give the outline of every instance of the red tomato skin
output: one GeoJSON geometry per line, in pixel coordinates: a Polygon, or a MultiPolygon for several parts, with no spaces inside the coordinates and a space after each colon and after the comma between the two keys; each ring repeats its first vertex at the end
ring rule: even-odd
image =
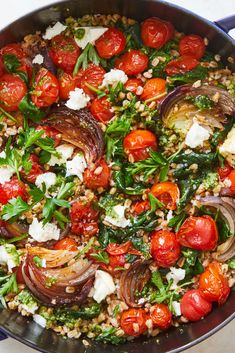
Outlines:
{"type": "Polygon", "coordinates": [[[164,204],[167,209],[171,210],[175,210],[177,206],[177,202],[180,196],[180,192],[178,187],[176,183],[165,181],[167,182],[162,182],[154,184],[151,189],[151,193],[156,197],[164,204]]]}
{"type": "Polygon", "coordinates": [[[139,201],[135,202],[135,204],[133,206],[132,210],[135,215],[138,215],[144,212],[145,211],[149,210],[150,208],[149,202],[147,200],[145,201],[139,201]]]}
{"type": "Polygon", "coordinates": [[[199,60],[201,59],[205,52],[205,44],[203,40],[200,36],[193,34],[191,35],[187,35],[181,38],[179,44],[179,51],[181,55],[189,55],[199,60]]]}
{"type": "Polygon", "coordinates": [[[231,184],[229,188],[230,188],[231,191],[235,192],[235,170],[232,170],[229,174],[227,178],[228,178],[229,181],[230,179],[231,184]]]}
{"type": "Polygon", "coordinates": [[[126,90],[127,90],[135,94],[136,94],[138,87],[142,87],[143,83],[141,79],[133,78],[129,79],[128,80],[125,84],[124,86],[126,90]]]}
{"type": "Polygon", "coordinates": [[[202,293],[199,289],[193,289],[188,291],[184,294],[184,295],[181,300],[180,306],[181,308],[181,312],[184,317],[190,321],[197,321],[208,315],[211,310],[212,310],[212,306],[211,302],[207,301],[204,297],[202,293]]]}
{"type": "Polygon", "coordinates": [[[145,130],[135,130],[131,132],[125,137],[123,142],[124,150],[128,157],[132,156],[135,162],[136,161],[147,159],[149,156],[149,151],[150,149],[155,150],[157,149],[157,139],[155,135],[151,131],[145,130]]]}
{"type": "Polygon", "coordinates": [[[44,68],[41,68],[38,72],[35,78],[35,84],[33,92],[31,94],[32,100],[35,105],[39,108],[47,107],[58,101],[59,95],[59,84],[57,79],[51,72],[44,68]]]}
{"type": "Polygon", "coordinates": [[[122,55],[121,57],[116,60],[115,64],[115,68],[119,69],[123,71],[129,76],[133,76],[138,74],[141,73],[147,69],[148,65],[148,56],[139,50],[131,49],[131,50],[122,55]]]}
{"type": "Polygon", "coordinates": [[[24,201],[27,201],[28,195],[27,191],[26,190],[25,184],[17,179],[18,178],[13,178],[8,182],[6,182],[2,184],[0,184],[0,203],[5,204],[10,200],[13,198],[21,197],[24,201]]]}
{"type": "Polygon", "coordinates": [[[65,100],[67,100],[69,97],[69,92],[75,90],[76,86],[77,88],[79,84],[79,79],[77,76],[73,77],[72,75],[65,72],[61,72],[58,77],[59,89],[59,93],[60,99],[65,100]]]}
{"type": "Polygon", "coordinates": [[[126,254],[128,251],[131,245],[131,243],[132,242],[128,241],[124,243],[123,244],[111,243],[107,246],[106,251],[111,255],[119,255],[126,254]]]}
{"type": "MultiPolygon", "coordinates": [[[[141,100],[145,101],[149,99],[153,98],[166,92],[166,82],[164,79],[158,78],[152,78],[145,83],[142,95],[141,96],[141,100]]],[[[162,98],[159,98],[155,101],[159,102],[162,98]]]]}
{"type": "Polygon", "coordinates": [[[3,72],[7,72],[7,71],[4,65],[4,55],[8,54],[13,55],[20,61],[20,65],[17,69],[17,71],[25,72],[30,78],[32,71],[32,66],[29,59],[27,58],[20,45],[21,44],[15,43],[11,43],[1,48],[0,53],[0,61],[2,66],[2,70],[3,72]]]}
{"type": "Polygon", "coordinates": [[[60,34],[52,38],[51,43],[51,47],[49,50],[49,54],[52,60],[55,65],[63,70],[67,73],[72,73],[78,57],[79,57],[80,53],[80,49],[73,38],[60,34]]]}
{"type": "Polygon", "coordinates": [[[174,34],[174,28],[172,24],[170,22],[164,21],[158,18],[154,17],[146,19],[142,24],[141,29],[141,37],[143,41],[144,45],[152,48],[159,49],[171,39],[173,38],[174,34]]]}
{"type": "Polygon", "coordinates": [[[196,217],[192,216],[188,218],[184,221],[177,234],[177,238],[180,244],[187,247],[191,248],[195,250],[208,251],[212,250],[216,247],[218,239],[218,233],[215,221],[209,216],[206,215],[201,217],[196,217]]]}
{"type": "Polygon", "coordinates": [[[90,110],[92,114],[96,120],[101,122],[105,124],[106,123],[114,116],[114,114],[111,110],[112,105],[111,104],[107,99],[106,97],[101,97],[103,98],[95,98],[92,102],[90,108],[90,110]]]}
{"type": "Polygon", "coordinates": [[[97,162],[92,170],[90,169],[86,169],[84,173],[84,183],[88,188],[96,190],[97,188],[101,187],[105,189],[108,188],[110,180],[110,169],[107,164],[107,162],[103,159],[98,162],[97,162]],[[98,168],[101,166],[102,170],[97,176],[96,172],[97,168],[98,168]]]}
{"type": "MultiPolygon", "coordinates": [[[[233,168],[227,163],[225,163],[224,166],[219,168],[218,171],[219,176],[221,181],[225,180],[233,170],[233,168]]],[[[235,177],[234,179],[234,187],[235,185],[235,177]]]]}
{"type": "Polygon", "coordinates": [[[220,264],[217,262],[213,262],[209,264],[209,265],[205,270],[200,276],[199,281],[199,288],[203,294],[204,298],[208,300],[209,301],[215,301],[219,303],[219,304],[223,304],[227,299],[230,293],[230,290],[227,279],[224,276],[222,272],[220,264]]]}
{"type": "Polygon", "coordinates": [[[161,330],[165,330],[169,328],[171,326],[172,322],[172,314],[167,305],[163,304],[156,304],[150,308],[150,317],[152,320],[154,328],[155,327],[157,327],[161,329],[161,330]]]}
{"type": "Polygon", "coordinates": [[[136,337],[140,335],[145,332],[147,328],[146,324],[147,316],[146,312],[142,309],[137,308],[135,309],[129,309],[123,312],[121,316],[121,320],[120,323],[121,327],[125,333],[127,335],[136,337]],[[139,328],[138,332],[134,331],[133,324],[138,324],[139,328]]]}
{"type": "Polygon", "coordinates": [[[61,143],[62,137],[61,133],[57,131],[57,130],[49,126],[45,125],[41,126],[42,125],[38,125],[36,129],[37,130],[44,130],[46,136],[53,139],[54,141],[54,146],[56,147],[61,143]]]}
{"type": "Polygon", "coordinates": [[[32,164],[32,167],[29,173],[27,174],[23,171],[21,171],[21,174],[24,179],[31,183],[35,183],[36,180],[39,175],[44,173],[44,171],[42,165],[40,165],[39,160],[39,158],[34,154],[32,154],[29,158],[32,164]]]}
{"type": "Polygon", "coordinates": [[[178,259],[179,259],[180,255],[180,246],[176,238],[176,235],[172,232],[162,230],[158,231],[154,231],[152,234],[151,243],[151,254],[157,265],[162,267],[167,268],[175,264],[178,259]]]}
{"type": "Polygon", "coordinates": [[[57,241],[53,247],[54,250],[62,250],[73,251],[77,251],[77,245],[76,241],[72,238],[68,237],[66,237],[62,239],[58,241],[57,241]]]}
{"type": "Polygon", "coordinates": [[[92,202],[84,203],[80,201],[76,201],[78,202],[73,203],[70,210],[71,226],[71,232],[77,235],[92,236],[98,233],[99,228],[98,227],[98,222],[97,224],[99,212],[93,208],[92,202]]]}
{"type": "Polygon", "coordinates": [[[16,75],[10,74],[4,74],[0,79],[0,102],[1,102],[0,106],[4,109],[9,112],[16,111],[21,101],[27,92],[27,88],[24,82],[21,78],[16,75]]]}
{"type": "Polygon", "coordinates": [[[173,76],[179,74],[185,74],[183,73],[193,70],[197,65],[198,67],[199,62],[196,58],[188,55],[184,55],[180,57],[169,62],[166,67],[165,70],[168,76],[173,76]]]}
{"type": "Polygon", "coordinates": [[[118,29],[114,27],[110,27],[97,41],[96,39],[95,46],[97,51],[100,57],[105,59],[109,59],[116,55],[120,54],[125,48],[126,43],[126,39],[123,33],[118,29]]]}
{"type": "Polygon", "coordinates": [[[86,94],[88,94],[91,98],[95,98],[96,97],[96,93],[89,88],[87,87],[86,83],[90,84],[91,85],[96,88],[97,88],[102,84],[104,76],[106,72],[101,66],[97,66],[93,64],[90,64],[86,70],[80,70],[78,74],[79,82],[78,84],[80,88],[82,88],[86,94]]]}

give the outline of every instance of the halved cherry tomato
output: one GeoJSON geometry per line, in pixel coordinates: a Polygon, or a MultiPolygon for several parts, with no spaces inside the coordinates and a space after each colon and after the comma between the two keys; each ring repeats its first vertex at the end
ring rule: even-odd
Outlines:
{"type": "MultiPolygon", "coordinates": [[[[233,170],[233,168],[227,163],[225,163],[224,166],[219,168],[218,171],[219,176],[222,181],[226,179],[233,170]]],[[[234,187],[235,185],[235,177],[234,179],[234,187]]]]}
{"type": "Polygon", "coordinates": [[[121,320],[120,323],[121,327],[125,333],[126,334],[130,336],[138,336],[145,332],[147,330],[146,321],[148,317],[144,309],[136,308],[134,309],[129,309],[123,312],[121,316],[121,320]]]}
{"type": "Polygon", "coordinates": [[[83,89],[85,93],[92,97],[93,99],[96,95],[96,93],[86,86],[87,83],[96,88],[97,88],[102,84],[105,72],[105,71],[101,66],[97,66],[93,64],[90,64],[86,70],[82,70],[78,73],[79,81],[79,87],[83,89]]]}
{"type": "Polygon", "coordinates": [[[11,43],[1,48],[0,53],[0,61],[1,61],[4,68],[5,69],[2,70],[7,72],[7,68],[4,65],[4,57],[8,55],[10,55],[13,57],[17,58],[19,62],[19,66],[14,69],[19,72],[24,72],[28,75],[31,76],[32,68],[30,61],[26,56],[21,47],[20,44],[16,43],[11,43]]]}
{"type": "Polygon", "coordinates": [[[94,209],[94,207],[91,202],[89,202],[85,203],[81,201],[76,201],[78,202],[73,203],[70,210],[70,216],[72,225],[71,226],[71,230],[74,234],[78,235],[91,236],[97,234],[99,229],[98,226],[98,222],[97,224],[99,212],[98,211],[94,209]]]}
{"type": "Polygon", "coordinates": [[[197,250],[208,251],[214,249],[217,243],[218,239],[218,233],[215,221],[209,216],[205,215],[200,217],[191,216],[184,221],[177,234],[177,238],[180,244],[187,247],[197,250]]]}
{"type": "Polygon", "coordinates": [[[180,255],[180,246],[176,238],[176,235],[172,232],[170,232],[166,230],[159,230],[161,231],[156,231],[152,232],[151,245],[151,254],[157,265],[163,267],[169,267],[175,264],[178,259],[179,259],[180,255]]]}
{"type": "Polygon", "coordinates": [[[179,74],[184,74],[185,72],[193,70],[197,65],[198,67],[199,62],[196,58],[188,55],[184,55],[180,57],[169,62],[166,66],[165,70],[167,74],[167,75],[172,76],[179,74]]]}
{"type": "Polygon", "coordinates": [[[202,292],[204,297],[209,301],[215,301],[219,303],[219,304],[223,304],[227,299],[230,293],[230,288],[229,288],[227,279],[225,277],[222,272],[221,265],[217,262],[213,262],[209,264],[209,265],[205,270],[200,276],[199,283],[199,288],[202,292]]]}
{"type": "Polygon", "coordinates": [[[169,328],[171,326],[172,320],[172,314],[167,305],[163,304],[156,304],[150,308],[150,317],[153,323],[153,326],[156,327],[160,328],[161,330],[165,330],[169,328]]]}
{"type": "Polygon", "coordinates": [[[141,29],[141,37],[143,41],[144,45],[153,48],[158,49],[168,42],[174,35],[174,29],[173,25],[169,22],[160,19],[155,17],[154,17],[146,19],[142,24],[141,29]]]}
{"type": "Polygon", "coordinates": [[[58,241],[57,241],[53,247],[53,249],[58,250],[64,250],[73,251],[77,251],[77,243],[74,239],[69,237],[66,237],[62,239],[58,241]]]}
{"type": "Polygon", "coordinates": [[[60,72],[58,77],[59,87],[59,94],[61,99],[66,100],[69,98],[69,92],[74,90],[77,86],[78,88],[79,81],[79,77],[77,76],[73,77],[72,75],[65,72],[60,72]]]}
{"type": "Polygon", "coordinates": [[[193,34],[191,35],[187,35],[181,38],[179,44],[179,51],[181,55],[189,55],[196,58],[196,59],[200,60],[203,55],[204,55],[205,51],[205,44],[202,38],[198,35],[193,34]]]}
{"type": "Polygon", "coordinates": [[[8,74],[4,74],[0,79],[0,106],[4,109],[9,112],[17,110],[20,103],[23,98],[27,92],[27,88],[24,82],[21,78],[16,75],[8,74]]]}
{"type": "Polygon", "coordinates": [[[119,255],[126,254],[128,251],[131,245],[131,241],[128,241],[122,244],[112,243],[111,243],[107,246],[106,251],[111,255],[119,255]]]}
{"type": "Polygon", "coordinates": [[[27,201],[28,195],[25,184],[21,181],[14,177],[8,182],[6,182],[2,184],[0,184],[0,203],[5,204],[11,199],[14,198],[20,197],[25,201],[27,201]]]}
{"type": "Polygon", "coordinates": [[[21,174],[24,179],[31,183],[35,183],[36,180],[38,176],[44,172],[42,165],[40,165],[39,160],[39,159],[36,154],[32,154],[31,156],[30,154],[29,160],[32,164],[32,166],[30,172],[27,174],[26,174],[23,169],[20,174],[21,174]]]}
{"type": "Polygon", "coordinates": [[[80,49],[73,38],[62,34],[60,34],[52,38],[51,42],[51,46],[49,50],[49,54],[54,64],[58,67],[64,70],[65,72],[70,73],[72,72],[76,63],[78,57],[79,57],[80,53],[80,49]]]}
{"type": "Polygon", "coordinates": [[[148,65],[148,56],[139,50],[131,49],[131,50],[122,55],[121,57],[116,60],[115,64],[115,68],[122,70],[129,76],[137,75],[137,74],[141,73],[147,69],[148,65]]]}
{"type": "Polygon", "coordinates": [[[139,201],[135,202],[132,208],[133,213],[136,215],[138,215],[144,212],[145,211],[149,210],[150,208],[149,202],[147,200],[145,201],[139,201]]]}
{"type": "Polygon", "coordinates": [[[92,189],[96,189],[100,187],[105,188],[105,189],[109,186],[110,176],[110,170],[108,166],[106,161],[103,159],[98,162],[95,165],[92,169],[86,169],[84,173],[84,183],[88,188],[92,189]]]}
{"type": "Polygon", "coordinates": [[[45,135],[54,140],[54,144],[56,148],[60,143],[62,138],[62,134],[57,130],[49,126],[45,125],[41,126],[42,125],[38,125],[36,129],[37,130],[44,130],[45,134],[45,135]]]}
{"type": "Polygon", "coordinates": [[[108,269],[110,272],[117,271],[118,271],[118,267],[125,267],[123,266],[127,263],[126,262],[125,258],[123,254],[119,254],[121,255],[109,255],[109,262],[108,269]]]}
{"type": "Polygon", "coordinates": [[[163,203],[167,209],[171,210],[175,210],[177,206],[177,202],[180,196],[179,188],[178,187],[176,183],[170,182],[163,182],[155,184],[154,184],[152,188],[151,189],[151,193],[163,203]]]}
{"type": "Polygon", "coordinates": [[[112,105],[111,104],[107,99],[106,97],[101,97],[103,98],[95,98],[92,102],[90,108],[90,110],[95,119],[101,122],[106,123],[114,116],[114,114],[111,110],[112,105]]]}
{"type": "Polygon", "coordinates": [[[182,315],[187,319],[191,321],[197,321],[208,315],[211,310],[212,310],[212,306],[211,302],[207,301],[204,297],[202,293],[199,289],[194,289],[187,291],[183,296],[180,303],[181,311],[182,315]]]}
{"type": "MultiPolygon", "coordinates": [[[[151,79],[150,79],[145,83],[143,92],[141,96],[141,100],[145,101],[152,98],[156,97],[163,94],[164,93],[166,93],[166,82],[164,79],[160,78],[153,78],[151,79]]],[[[156,99],[156,101],[157,102],[162,99],[160,98],[156,99]]]]}
{"type": "Polygon", "coordinates": [[[35,105],[40,108],[45,107],[47,107],[58,101],[59,95],[59,84],[57,79],[51,72],[44,68],[41,68],[38,72],[35,78],[35,83],[34,88],[31,94],[32,100],[35,105]]]}
{"type": "Polygon", "coordinates": [[[232,170],[229,174],[227,178],[228,178],[229,181],[230,179],[231,184],[229,188],[230,188],[230,190],[235,192],[235,170],[232,170]]]}
{"type": "Polygon", "coordinates": [[[114,56],[120,54],[125,48],[126,43],[126,39],[122,31],[114,27],[110,27],[95,43],[95,46],[100,57],[105,59],[109,59],[114,56]]]}
{"type": "Polygon", "coordinates": [[[125,153],[129,156],[128,157],[132,156],[135,162],[136,161],[143,160],[148,158],[149,156],[149,151],[150,149],[155,150],[157,149],[157,139],[155,134],[150,131],[146,130],[135,130],[131,132],[124,138],[123,144],[125,153]]]}
{"type": "Polygon", "coordinates": [[[129,80],[125,83],[124,87],[127,88],[125,89],[131,92],[136,94],[138,87],[142,87],[143,83],[141,80],[142,79],[132,78],[131,79],[127,79],[129,80]]]}

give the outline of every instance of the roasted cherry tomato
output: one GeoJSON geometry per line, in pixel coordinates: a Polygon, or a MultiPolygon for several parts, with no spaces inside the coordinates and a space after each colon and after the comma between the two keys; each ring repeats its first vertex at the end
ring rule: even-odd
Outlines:
{"type": "Polygon", "coordinates": [[[197,65],[198,67],[199,62],[196,58],[188,55],[184,55],[180,57],[169,62],[166,66],[165,70],[167,74],[167,75],[172,76],[179,74],[184,74],[185,72],[193,70],[197,65]]]}
{"type": "MultiPolygon", "coordinates": [[[[166,93],[166,82],[164,79],[158,78],[152,78],[145,83],[142,95],[141,94],[141,99],[144,101],[160,96],[166,93]]],[[[156,98],[156,102],[158,102],[163,97],[158,97],[160,98],[156,98]]]]}
{"type": "Polygon", "coordinates": [[[126,265],[126,261],[123,253],[119,255],[109,255],[109,262],[108,269],[110,272],[117,271],[118,271],[118,267],[124,267],[125,263],[126,265]]]}
{"type": "Polygon", "coordinates": [[[169,267],[175,264],[178,259],[179,259],[180,255],[180,246],[176,238],[176,235],[172,232],[170,232],[166,230],[159,230],[161,231],[156,231],[152,232],[151,245],[151,254],[157,265],[163,267],[169,267]]]}
{"type": "Polygon", "coordinates": [[[179,51],[181,55],[188,55],[194,57],[199,60],[201,59],[205,52],[205,45],[203,40],[200,36],[192,34],[193,35],[187,35],[181,38],[179,44],[179,51]]]}
{"type": "Polygon", "coordinates": [[[200,276],[199,283],[199,288],[202,292],[204,297],[209,301],[215,301],[219,303],[219,304],[223,304],[227,299],[230,293],[230,289],[228,285],[228,282],[224,275],[223,275],[221,267],[219,263],[217,262],[213,262],[209,264],[209,265],[205,270],[200,276]]]}
{"type": "Polygon", "coordinates": [[[24,201],[27,201],[28,195],[27,191],[26,190],[25,184],[21,181],[14,177],[8,182],[6,182],[2,184],[0,184],[0,203],[5,204],[10,200],[13,198],[21,197],[24,201]]]}
{"type": "Polygon", "coordinates": [[[32,165],[31,169],[27,175],[24,171],[23,169],[20,174],[21,174],[24,179],[31,183],[35,183],[36,180],[39,175],[44,173],[44,171],[42,165],[40,165],[39,160],[39,159],[36,154],[32,154],[31,156],[30,154],[29,160],[32,164],[32,165]]]}
{"type": "Polygon", "coordinates": [[[212,305],[211,302],[207,301],[204,297],[202,293],[199,289],[194,289],[187,291],[183,296],[180,303],[181,311],[182,315],[187,319],[191,321],[197,321],[201,319],[207,315],[212,309],[212,305]]]}
{"type": "Polygon", "coordinates": [[[154,184],[152,188],[151,189],[151,193],[162,202],[167,209],[171,210],[175,210],[177,206],[177,201],[179,200],[180,194],[179,189],[176,183],[170,182],[163,182],[155,184],[154,184]]]}
{"type": "Polygon", "coordinates": [[[41,68],[38,72],[35,78],[35,81],[34,88],[31,94],[32,100],[35,105],[40,108],[45,107],[47,107],[58,101],[59,95],[59,84],[57,79],[51,72],[44,68],[41,68]]]}
{"type": "Polygon", "coordinates": [[[150,308],[150,317],[153,323],[153,326],[156,327],[160,328],[161,330],[165,330],[169,328],[171,326],[172,320],[172,314],[167,305],[163,304],[156,304],[150,308]]]}
{"type": "Polygon", "coordinates": [[[79,84],[79,77],[77,76],[73,77],[72,75],[65,72],[60,72],[58,77],[59,87],[59,94],[61,99],[63,100],[67,100],[69,97],[69,92],[74,90],[79,84]]]}
{"type": "Polygon", "coordinates": [[[92,169],[86,169],[84,173],[84,183],[88,188],[92,189],[96,189],[100,187],[105,188],[105,189],[109,186],[110,176],[110,170],[108,166],[106,161],[103,159],[98,162],[95,165],[92,169]]]}
{"type": "Polygon", "coordinates": [[[136,215],[138,215],[144,212],[145,211],[149,210],[150,208],[149,202],[147,200],[145,201],[139,201],[135,202],[135,203],[132,208],[133,213],[136,215]]]}
{"type": "Polygon", "coordinates": [[[77,243],[74,239],[69,237],[66,237],[56,242],[53,248],[56,250],[64,250],[73,251],[77,251],[77,243]]]}
{"type": "Polygon", "coordinates": [[[90,202],[85,203],[81,201],[77,201],[72,204],[70,211],[71,223],[72,223],[71,227],[71,231],[75,234],[78,235],[91,236],[97,234],[99,229],[98,228],[98,222],[97,224],[99,212],[95,209],[92,203],[90,202]]]}
{"type": "Polygon", "coordinates": [[[157,139],[155,134],[147,130],[135,130],[131,132],[124,138],[123,144],[125,153],[130,157],[134,159],[134,161],[137,161],[147,159],[149,156],[149,151],[150,149],[155,150],[157,149],[157,139]]]}
{"type": "MultiPolygon", "coordinates": [[[[219,176],[222,181],[228,177],[229,175],[233,170],[233,168],[227,163],[225,163],[224,166],[219,168],[218,171],[219,176]]],[[[234,187],[235,185],[235,177],[234,179],[234,187]]]]}
{"type": "Polygon", "coordinates": [[[174,29],[173,25],[169,22],[153,17],[154,18],[149,18],[145,20],[142,24],[141,29],[141,37],[143,41],[144,45],[153,48],[158,49],[168,42],[174,35],[174,29]]]}
{"type": "Polygon", "coordinates": [[[229,174],[227,178],[228,178],[229,181],[230,179],[231,184],[229,188],[230,188],[230,190],[235,192],[235,170],[232,170],[229,174]]]}
{"type": "Polygon", "coordinates": [[[21,72],[25,72],[27,75],[31,76],[32,68],[30,61],[26,56],[21,47],[20,44],[16,43],[11,43],[0,49],[0,60],[2,63],[4,67],[2,71],[8,71],[6,65],[4,66],[4,62],[10,55],[13,59],[14,57],[18,60],[17,67],[15,67],[15,71],[21,72]]]}
{"type": "Polygon", "coordinates": [[[60,34],[52,38],[51,42],[51,46],[49,50],[49,54],[52,60],[55,65],[63,70],[68,73],[72,73],[78,57],[79,57],[80,53],[80,49],[77,45],[74,39],[71,37],[66,36],[62,34],[60,34]]]}
{"type": "Polygon", "coordinates": [[[11,112],[12,111],[16,111],[21,101],[27,92],[27,88],[24,82],[21,78],[16,75],[8,74],[4,74],[0,79],[0,106],[7,111],[11,112]]]}
{"type": "Polygon", "coordinates": [[[147,315],[144,309],[136,308],[134,309],[129,309],[123,312],[121,316],[121,320],[120,323],[121,327],[125,333],[126,334],[130,336],[138,336],[145,332],[147,329],[146,323],[147,317],[147,315]]]}
{"type": "Polygon", "coordinates": [[[139,50],[131,49],[131,50],[122,55],[121,57],[116,60],[115,65],[116,68],[122,70],[129,76],[137,75],[137,74],[141,73],[147,69],[148,65],[148,56],[139,50]]]}
{"type": "Polygon", "coordinates": [[[107,123],[114,115],[114,114],[111,110],[112,105],[111,104],[107,99],[106,97],[101,97],[103,98],[95,98],[92,102],[90,108],[90,110],[95,119],[103,123],[107,123]]]}
{"type": "Polygon", "coordinates": [[[57,130],[53,128],[46,125],[40,126],[42,125],[38,125],[36,129],[37,130],[44,130],[45,134],[45,135],[54,140],[54,144],[56,148],[60,143],[62,138],[62,134],[57,130]]]}
{"type": "Polygon", "coordinates": [[[120,54],[125,48],[126,43],[126,39],[123,33],[118,29],[114,27],[110,27],[95,43],[95,46],[100,57],[105,59],[109,59],[114,56],[120,54]]]}
{"type": "Polygon", "coordinates": [[[218,239],[218,233],[215,221],[209,216],[205,215],[205,216],[198,217],[192,216],[188,218],[184,221],[177,234],[177,238],[181,245],[197,250],[208,251],[213,250],[216,246],[218,239]]]}
{"type": "Polygon", "coordinates": [[[131,241],[128,241],[122,244],[112,243],[111,243],[107,246],[106,251],[111,255],[119,255],[126,254],[128,251],[131,245],[131,241]]]}
{"type": "Polygon", "coordinates": [[[137,93],[138,87],[142,87],[143,83],[141,80],[142,79],[133,78],[131,79],[127,79],[129,80],[125,83],[124,87],[127,88],[125,89],[135,94],[137,93]]]}
{"type": "Polygon", "coordinates": [[[97,66],[93,64],[90,64],[86,70],[82,70],[78,73],[79,81],[79,87],[83,89],[85,93],[92,97],[96,97],[96,93],[89,88],[88,88],[86,84],[89,84],[94,87],[97,88],[102,84],[105,72],[105,71],[101,66],[97,66]]]}

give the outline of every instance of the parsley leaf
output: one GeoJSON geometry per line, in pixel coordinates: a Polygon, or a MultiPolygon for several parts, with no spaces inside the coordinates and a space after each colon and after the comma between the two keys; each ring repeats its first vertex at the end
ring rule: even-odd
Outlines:
{"type": "Polygon", "coordinates": [[[32,102],[30,98],[30,94],[26,94],[24,98],[21,101],[18,107],[21,112],[28,118],[29,118],[34,122],[40,122],[43,117],[45,116],[45,112],[36,107],[32,102]]]}
{"type": "Polygon", "coordinates": [[[3,220],[8,221],[8,220],[18,216],[25,212],[29,211],[31,207],[31,206],[24,202],[20,196],[16,197],[18,198],[14,198],[8,201],[8,203],[4,205],[1,215],[3,220]]]}
{"type": "Polygon", "coordinates": [[[6,145],[5,150],[5,154],[6,154],[5,158],[0,158],[0,165],[6,165],[12,168],[16,174],[19,180],[20,179],[19,170],[19,169],[21,165],[21,156],[17,150],[13,148],[11,148],[12,139],[10,138],[9,138],[6,145]]]}
{"type": "Polygon", "coordinates": [[[11,274],[13,275],[0,277],[0,283],[2,283],[2,284],[0,288],[0,300],[2,304],[5,308],[7,307],[6,304],[4,297],[5,296],[9,293],[13,292],[17,293],[18,292],[18,288],[16,280],[16,273],[11,274]]]}
{"type": "Polygon", "coordinates": [[[164,204],[157,199],[150,191],[148,194],[148,197],[150,205],[151,211],[154,212],[159,208],[165,207],[164,206],[164,204]]]}
{"type": "Polygon", "coordinates": [[[98,253],[93,253],[89,255],[92,256],[96,261],[101,262],[107,264],[109,264],[109,257],[107,253],[108,252],[102,251],[98,253]]]}

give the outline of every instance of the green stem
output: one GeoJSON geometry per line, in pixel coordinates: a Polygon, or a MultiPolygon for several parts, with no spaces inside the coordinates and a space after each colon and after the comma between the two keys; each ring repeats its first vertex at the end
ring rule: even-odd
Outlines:
{"type": "Polygon", "coordinates": [[[17,121],[12,115],[7,112],[2,108],[0,106],[0,111],[8,118],[12,121],[17,122],[17,121]]]}
{"type": "Polygon", "coordinates": [[[95,240],[95,237],[92,237],[87,244],[80,252],[75,258],[76,259],[82,258],[80,257],[83,256],[92,246],[95,240]]]}
{"type": "Polygon", "coordinates": [[[97,93],[97,95],[101,96],[105,96],[106,94],[106,93],[93,86],[87,82],[84,84],[91,90],[96,93],[97,93]]]}
{"type": "Polygon", "coordinates": [[[162,93],[146,100],[145,103],[146,104],[150,103],[151,102],[161,98],[165,96],[166,94],[167,96],[167,92],[163,92],[165,93],[162,93]]]}

